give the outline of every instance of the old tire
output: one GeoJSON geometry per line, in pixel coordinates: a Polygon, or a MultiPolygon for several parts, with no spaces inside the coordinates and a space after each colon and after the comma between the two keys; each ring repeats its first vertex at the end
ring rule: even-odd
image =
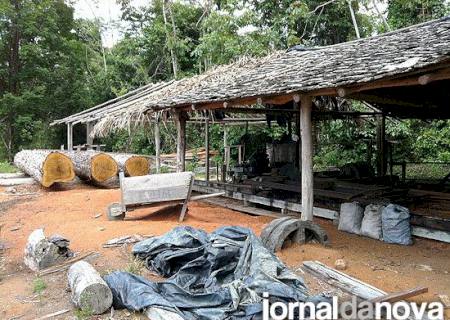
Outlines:
{"type": "Polygon", "coordinates": [[[329,245],[329,239],[328,235],[324,229],[317,224],[313,222],[309,221],[300,221],[300,227],[297,242],[303,244],[308,242],[313,239],[317,239],[316,240],[323,245],[329,245]]]}
{"type": "Polygon", "coordinates": [[[273,252],[276,252],[280,250],[287,239],[292,235],[294,239],[298,237],[296,234],[300,227],[300,219],[291,219],[283,222],[276,227],[273,231],[266,245],[267,248],[273,252]]]}
{"type": "Polygon", "coordinates": [[[266,246],[267,243],[271,237],[271,235],[276,228],[281,224],[285,222],[296,218],[288,217],[283,217],[281,218],[275,219],[270,222],[262,231],[260,237],[264,245],[266,246]]]}

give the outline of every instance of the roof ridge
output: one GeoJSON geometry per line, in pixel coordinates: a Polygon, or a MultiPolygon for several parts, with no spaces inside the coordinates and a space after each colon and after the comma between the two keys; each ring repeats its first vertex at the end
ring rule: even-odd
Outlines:
{"type": "MultiPolygon", "coordinates": [[[[343,45],[347,45],[353,43],[364,41],[366,41],[370,39],[374,39],[391,35],[404,32],[410,29],[417,29],[428,25],[435,24],[446,21],[450,21],[450,15],[448,15],[443,17],[436,19],[412,25],[398,29],[386,32],[363,38],[356,39],[348,41],[333,44],[322,46],[318,46],[307,48],[309,49],[305,51],[314,50],[319,50],[343,45]]],[[[283,51],[287,52],[300,52],[295,50],[289,51],[289,48],[283,51]]]]}

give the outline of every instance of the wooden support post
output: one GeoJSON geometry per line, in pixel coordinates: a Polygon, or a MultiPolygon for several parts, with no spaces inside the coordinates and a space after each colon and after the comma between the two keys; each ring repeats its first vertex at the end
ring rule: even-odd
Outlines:
{"type": "Polygon", "coordinates": [[[385,116],[383,115],[377,115],[377,170],[377,176],[380,177],[384,176],[386,173],[387,168],[386,163],[386,155],[385,132],[385,116]]]}
{"type": "Polygon", "coordinates": [[[367,143],[367,158],[366,163],[367,161],[368,166],[372,167],[372,153],[373,155],[372,141],[369,140],[365,143],[367,143]]]}
{"type": "Polygon", "coordinates": [[[224,155],[222,169],[222,181],[224,181],[225,182],[227,178],[227,172],[228,168],[226,165],[228,157],[227,156],[227,147],[228,145],[227,140],[227,136],[228,134],[226,125],[224,123],[223,128],[224,135],[223,133],[224,145],[224,155]]]}
{"type": "MultiPolygon", "coordinates": [[[[297,145],[298,147],[296,153],[296,165],[300,173],[301,165],[301,151],[300,132],[300,113],[296,113],[295,116],[295,120],[296,124],[295,129],[295,134],[297,137],[297,145]]],[[[295,101],[294,102],[294,110],[297,110],[299,107],[299,103],[295,101]]]]}
{"type": "Polygon", "coordinates": [[[73,149],[73,124],[71,123],[67,123],[67,150],[72,151],[73,149]]]}
{"type": "Polygon", "coordinates": [[[91,135],[93,128],[94,123],[92,122],[87,122],[86,125],[86,144],[92,146],[94,141],[93,137],[91,137],[91,135]]]}
{"type": "Polygon", "coordinates": [[[312,155],[313,151],[312,140],[312,121],[311,117],[312,107],[312,96],[302,95],[300,98],[301,103],[300,110],[301,140],[301,167],[302,199],[302,214],[301,216],[302,220],[312,221],[313,217],[313,170],[312,155]]]}
{"type": "Polygon", "coordinates": [[[227,175],[230,170],[230,166],[231,152],[231,148],[230,146],[226,146],[225,149],[225,159],[226,171],[227,175]]]}
{"type": "Polygon", "coordinates": [[[161,164],[160,151],[161,142],[160,139],[160,121],[159,116],[157,116],[155,122],[154,132],[155,146],[155,156],[156,172],[159,173],[160,173],[161,164]]]}
{"type": "Polygon", "coordinates": [[[209,131],[209,111],[205,122],[205,141],[206,161],[206,181],[209,181],[210,179],[210,150],[209,131]]]}
{"type": "Polygon", "coordinates": [[[177,166],[177,172],[181,172],[185,171],[185,163],[186,141],[186,122],[187,116],[185,112],[179,111],[175,113],[175,119],[177,130],[177,166]]]}
{"type": "Polygon", "coordinates": [[[243,145],[239,145],[237,146],[238,150],[238,164],[241,165],[243,161],[242,154],[243,156],[243,145]]]}
{"type": "Polygon", "coordinates": [[[402,182],[405,183],[406,181],[406,163],[407,162],[403,161],[401,166],[402,174],[402,182]]]}

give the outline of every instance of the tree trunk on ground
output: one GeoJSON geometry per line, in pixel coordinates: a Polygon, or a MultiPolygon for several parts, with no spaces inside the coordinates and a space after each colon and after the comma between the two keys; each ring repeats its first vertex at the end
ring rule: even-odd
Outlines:
{"type": "Polygon", "coordinates": [[[106,181],[112,178],[117,176],[118,172],[118,166],[115,160],[108,154],[91,150],[85,151],[67,151],[63,153],[70,157],[74,165],[75,172],[78,177],[83,180],[88,181],[95,183],[101,183],[106,181]]]}
{"type": "Polygon", "coordinates": [[[49,187],[53,184],[59,182],[69,182],[73,180],[75,176],[73,163],[72,163],[71,159],[64,154],[58,151],[48,150],[23,150],[16,154],[14,161],[15,166],[35,179],[45,187],[49,187]]]}
{"type": "Polygon", "coordinates": [[[120,170],[124,172],[125,176],[139,176],[148,175],[150,171],[150,161],[149,157],[144,156],[140,155],[127,154],[123,153],[108,153],[117,163],[120,170]]]}
{"type": "Polygon", "coordinates": [[[110,308],[112,304],[112,292],[100,275],[90,264],[84,261],[80,261],[73,264],[68,271],[68,281],[71,291],[71,299],[75,306],[83,310],[88,311],[93,314],[102,314],[110,308]]]}

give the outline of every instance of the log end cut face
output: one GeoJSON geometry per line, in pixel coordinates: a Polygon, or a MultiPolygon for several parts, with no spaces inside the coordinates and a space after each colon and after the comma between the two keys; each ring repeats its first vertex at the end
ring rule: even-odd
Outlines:
{"type": "Polygon", "coordinates": [[[95,181],[100,182],[104,182],[111,178],[115,177],[118,172],[118,166],[115,160],[110,156],[101,152],[100,154],[94,156],[91,160],[91,176],[95,181]]]}
{"type": "Polygon", "coordinates": [[[149,158],[137,156],[131,156],[125,163],[125,174],[132,177],[135,176],[141,176],[148,175],[150,171],[150,165],[149,158]]]}
{"type": "Polygon", "coordinates": [[[43,171],[42,180],[42,185],[45,187],[49,187],[53,184],[59,182],[68,182],[72,181],[75,177],[74,167],[71,159],[67,156],[61,153],[57,152],[53,152],[48,155],[43,164],[42,173],[43,171]]]}
{"type": "Polygon", "coordinates": [[[101,314],[107,311],[111,307],[113,299],[111,291],[108,286],[102,283],[92,283],[85,288],[81,294],[79,298],[79,306],[81,310],[87,310],[96,315],[101,314]]]}

